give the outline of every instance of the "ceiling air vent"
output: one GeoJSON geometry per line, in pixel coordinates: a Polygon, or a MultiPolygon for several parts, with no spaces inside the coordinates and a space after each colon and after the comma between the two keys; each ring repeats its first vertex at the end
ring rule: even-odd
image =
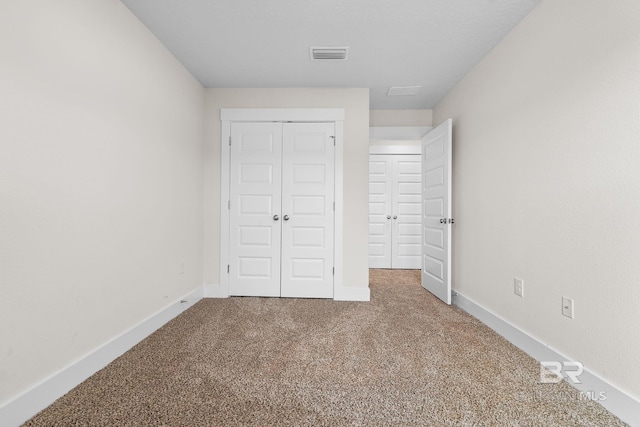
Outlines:
{"type": "Polygon", "coordinates": [[[393,86],[388,89],[387,96],[414,96],[418,94],[422,86],[393,86]]]}
{"type": "Polygon", "coordinates": [[[347,60],[349,47],[311,47],[310,49],[311,59],[314,60],[347,60]]]}

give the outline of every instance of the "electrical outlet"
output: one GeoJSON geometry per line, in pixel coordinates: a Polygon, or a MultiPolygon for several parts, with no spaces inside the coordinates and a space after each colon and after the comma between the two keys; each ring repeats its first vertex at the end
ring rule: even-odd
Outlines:
{"type": "Polygon", "coordinates": [[[523,297],[524,287],[523,279],[521,279],[516,277],[515,279],[514,277],[514,294],[518,296],[523,297]]]}
{"type": "Polygon", "coordinates": [[[562,313],[563,315],[572,319],[574,318],[574,303],[573,299],[566,297],[562,297],[562,313]]]}

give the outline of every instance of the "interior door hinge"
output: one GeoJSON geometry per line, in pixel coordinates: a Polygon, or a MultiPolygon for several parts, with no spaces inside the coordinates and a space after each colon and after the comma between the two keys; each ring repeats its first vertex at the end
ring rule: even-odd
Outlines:
{"type": "Polygon", "coordinates": [[[227,265],[227,273],[231,272],[230,271],[230,265],[227,265]]]}
{"type": "Polygon", "coordinates": [[[230,210],[231,204],[230,199],[228,202],[228,210],[230,210]]]}
{"type": "Polygon", "coordinates": [[[336,138],[335,136],[331,136],[329,137],[333,139],[333,143],[335,147],[336,144],[336,138]]]}
{"type": "Polygon", "coordinates": [[[231,136],[229,136],[229,146],[231,146],[231,140],[232,140],[231,136]]]}
{"type": "Polygon", "coordinates": [[[335,200],[333,203],[333,211],[335,211],[335,200]]]}
{"type": "Polygon", "coordinates": [[[333,267],[332,270],[332,275],[335,275],[335,267],[333,267]]]}

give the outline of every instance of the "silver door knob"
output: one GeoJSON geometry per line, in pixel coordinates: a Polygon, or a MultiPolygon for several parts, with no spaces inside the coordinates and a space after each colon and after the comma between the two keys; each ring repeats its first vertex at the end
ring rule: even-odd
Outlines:
{"type": "Polygon", "coordinates": [[[289,216],[288,215],[284,215],[283,219],[284,221],[288,221],[289,220],[289,216]]]}
{"type": "Polygon", "coordinates": [[[391,215],[387,215],[386,219],[387,217],[387,219],[391,219],[391,215]]]}
{"type": "Polygon", "coordinates": [[[276,221],[280,220],[279,219],[279,217],[277,214],[273,216],[273,220],[276,221]]]}
{"type": "Polygon", "coordinates": [[[446,219],[441,218],[440,221],[440,223],[445,223],[446,221],[446,219]]]}
{"type": "Polygon", "coordinates": [[[393,218],[394,220],[398,218],[397,215],[394,215],[393,218]]]}

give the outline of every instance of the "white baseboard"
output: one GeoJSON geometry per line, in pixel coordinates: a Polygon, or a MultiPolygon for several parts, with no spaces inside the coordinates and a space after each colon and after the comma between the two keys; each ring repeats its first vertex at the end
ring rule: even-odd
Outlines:
{"type": "MultiPolygon", "coordinates": [[[[571,360],[567,357],[540,341],[473,301],[454,291],[453,296],[453,304],[475,317],[522,350],[538,361],[554,361],[561,362],[571,360]]],[[[567,382],[588,396],[596,396],[596,401],[623,421],[632,426],[640,427],[640,402],[630,395],[591,371],[585,365],[583,373],[579,377],[581,383],[567,382]],[[605,399],[598,399],[600,392],[604,392],[605,399]]]]}
{"type": "Polygon", "coordinates": [[[92,352],[66,366],[24,392],[0,406],[0,426],[19,426],[48,406],[95,373],[104,367],[165,324],[203,298],[203,290],[201,286],[192,292],[104,344],[92,352]]]}
{"type": "Polygon", "coordinates": [[[343,301],[370,301],[370,289],[367,287],[347,287],[341,286],[334,289],[334,300],[343,301]]]}
{"type": "Polygon", "coordinates": [[[229,293],[227,288],[220,285],[204,285],[203,290],[204,288],[204,295],[203,293],[204,298],[229,298],[229,293]]]}

